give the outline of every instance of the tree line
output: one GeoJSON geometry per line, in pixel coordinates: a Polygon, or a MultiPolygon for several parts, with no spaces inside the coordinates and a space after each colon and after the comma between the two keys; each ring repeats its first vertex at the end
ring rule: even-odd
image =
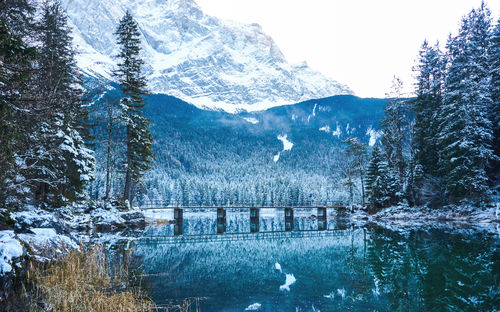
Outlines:
{"type": "MultiPolygon", "coordinates": [[[[92,93],[84,88],[83,76],[77,69],[74,50],[66,13],[58,1],[47,1],[38,6],[34,0],[0,0],[0,191],[0,205],[4,207],[17,207],[27,204],[53,208],[88,200],[87,187],[94,175],[95,159],[92,147],[91,125],[88,116],[92,93]]],[[[121,87],[121,96],[115,105],[119,115],[118,124],[125,129],[126,135],[124,143],[126,154],[123,166],[123,178],[126,182],[120,202],[130,206],[131,193],[140,181],[142,174],[149,169],[153,156],[151,149],[152,139],[149,129],[149,121],[142,116],[143,98],[147,93],[145,80],[141,73],[143,63],[139,56],[140,42],[138,27],[128,11],[117,26],[116,37],[120,51],[117,57],[118,67],[114,74],[121,87]]]]}
{"type": "Polygon", "coordinates": [[[457,35],[449,37],[445,50],[441,50],[439,43],[431,45],[425,40],[421,47],[417,64],[414,70],[418,81],[415,88],[416,98],[408,99],[403,98],[401,81],[395,77],[385,110],[385,118],[382,122],[383,134],[382,141],[373,148],[366,171],[367,204],[370,209],[376,210],[396,204],[440,206],[450,204],[483,204],[491,201],[492,192],[498,185],[500,158],[500,79],[500,20],[494,26],[489,9],[483,3],[480,8],[474,9],[463,18],[457,35]]]}

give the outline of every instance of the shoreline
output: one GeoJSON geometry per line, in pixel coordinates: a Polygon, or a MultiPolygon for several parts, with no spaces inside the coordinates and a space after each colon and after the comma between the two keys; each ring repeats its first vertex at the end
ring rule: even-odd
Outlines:
{"type": "MultiPolygon", "coordinates": [[[[48,211],[28,206],[25,211],[16,212],[8,215],[14,222],[1,224],[0,231],[0,304],[13,295],[16,281],[22,279],[26,272],[26,265],[32,261],[43,263],[49,263],[60,259],[74,250],[81,250],[81,243],[87,243],[91,241],[111,242],[131,239],[130,232],[141,233],[148,225],[172,223],[168,219],[162,219],[157,216],[146,215],[140,210],[121,211],[115,208],[109,209],[96,209],[89,213],[83,208],[67,208],[62,211],[48,211]]],[[[353,212],[347,211],[341,214],[330,212],[328,215],[329,219],[334,218],[349,225],[358,227],[375,226],[404,234],[416,229],[430,230],[435,229],[443,229],[459,233],[470,234],[476,232],[482,232],[493,236],[500,237],[500,202],[495,205],[482,209],[463,206],[451,206],[439,209],[426,209],[422,207],[392,207],[384,209],[374,214],[358,209],[353,212]]],[[[5,220],[5,209],[0,211],[5,220]]],[[[313,213],[310,217],[316,217],[313,213]]]]}

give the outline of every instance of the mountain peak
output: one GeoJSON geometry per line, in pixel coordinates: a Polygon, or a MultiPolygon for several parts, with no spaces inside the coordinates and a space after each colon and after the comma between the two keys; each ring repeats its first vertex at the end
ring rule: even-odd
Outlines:
{"type": "Polygon", "coordinates": [[[194,0],[62,0],[63,4],[67,10],[70,22],[74,29],[73,34],[78,53],[77,57],[78,65],[86,72],[97,77],[112,79],[110,73],[116,65],[113,56],[117,54],[118,48],[115,43],[114,30],[126,10],[130,10],[137,22],[143,38],[143,57],[146,63],[145,72],[152,92],[171,95],[204,109],[222,109],[229,112],[235,112],[241,110],[254,111],[316,98],[320,98],[340,94],[352,94],[349,88],[312,70],[305,63],[295,67],[288,63],[279,48],[270,36],[266,35],[258,24],[247,24],[219,19],[205,15],[194,0]]]}

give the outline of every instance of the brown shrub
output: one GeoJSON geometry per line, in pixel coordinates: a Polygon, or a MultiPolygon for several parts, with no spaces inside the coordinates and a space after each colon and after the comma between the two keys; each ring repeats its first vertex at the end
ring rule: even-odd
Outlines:
{"type": "Polygon", "coordinates": [[[120,285],[127,285],[126,274],[115,274],[111,279],[109,267],[102,245],[94,245],[83,251],[70,251],[68,255],[53,263],[45,264],[39,264],[31,263],[28,272],[28,278],[33,286],[31,311],[62,311],[66,312],[77,311],[93,312],[150,311],[157,311],[155,304],[144,295],[139,289],[126,287],[120,291],[120,285]]]}

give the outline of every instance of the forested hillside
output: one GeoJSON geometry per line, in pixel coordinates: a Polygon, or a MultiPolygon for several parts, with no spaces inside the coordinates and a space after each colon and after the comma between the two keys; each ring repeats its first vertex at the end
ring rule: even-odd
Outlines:
{"type": "MultiPolygon", "coordinates": [[[[176,98],[164,95],[151,95],[147,100],[145,116],[151,120],[151,129],[154,139],[155,166],[145,177],[138,196],[140,205],[148,204],[150,200],[171,203],[206,205],[221,203],[242,204],[251,203],[272,205],[340,200],[346,200],[345,175],[346,160],[344,139],[351,136],[358,136],[367,144],[373,145],[378,137],[379,122],[383,117],[383,107],[387,101],[376,99],[362,99],[352,96],[337,96],[274,108],[266,111],[252,113],[230,114],[220,111],[201,110],[176,98]],[[282,138],[286,135],[286,141],[294,143],[290,150],[284,150],[284,145],[278,136],[282,138]]],[[[96,158],[106,159],[105,142],[107,138],[107,107],[117,95],[117,90],[109,90],[96,104],[94,119],[97,124],[95,137],[102,138],[96,146],[96,158]]],[[[105,163],[100,163],[97,168],[96,179],[91,188],[91,197],[102,198],[105,185],[105,163]]],[[[113,172],[120,172],[121,151],[114,149],[113,172]]],[[[122,181],[114,179],[113,188],[120,191],[122,181]]],[[[118,132],[114,141],[115,147],[123,134],[118,132]]]]}

